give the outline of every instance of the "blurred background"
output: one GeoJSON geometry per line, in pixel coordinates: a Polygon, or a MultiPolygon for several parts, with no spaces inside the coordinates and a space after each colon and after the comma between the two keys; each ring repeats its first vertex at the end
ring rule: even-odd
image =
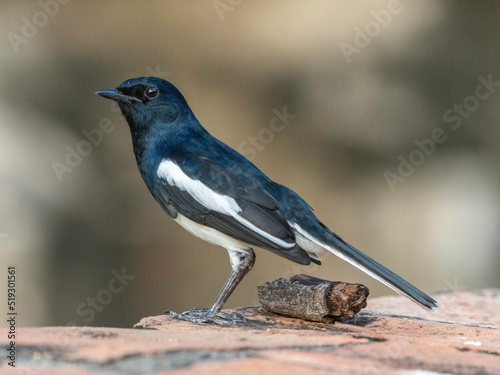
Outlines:
{"type": "MultiPolygon", "coordinates": [[[[129,128],[112,103],[93,94],[96,90],[115,87],[127,78],[154,74],[172,82],[182,91],[200,122],[215,136],[245,154],[271,178],[292,188],[313,206],[318,217],[346,240],[427,292],[500,287],[500,188],[499,158],[500,154],[500,55],[499,2],[451,1],[415,2],[405,0],[359,2],[341,1],[255,1],[219,0],[200,2],[95,2],[46,0],[41,2],[3,1],[0,16],[1,43],[0,58],[0,225],[1,279],[5,281],[7,265],[17,266],[19,325],[81,325],[130,327],[142,317],[165,311],[210,306],[230,271],[227,251],[194,238],[171,220],[151,197],[138,172],[132,150],[129,128]],[[272,120],[285,110],[289,119],[272,120]]],[[[305,273],[328,279],[365,283],[374,297],[394,292],[334,256],[323,257],[323,266],[301,267],[258,248],[256,265],[229,300],[226,307],[258,304],[256,287],[271,279],[305,273]]],[[[1,282],[0,291],[5,298],[6,282],[1,282]]]]}

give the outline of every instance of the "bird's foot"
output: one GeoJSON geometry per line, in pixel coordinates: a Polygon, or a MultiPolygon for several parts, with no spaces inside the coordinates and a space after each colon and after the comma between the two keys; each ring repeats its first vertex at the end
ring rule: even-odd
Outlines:
{"type": "Polygon", "coordinates": [[[225,312],[210,313],[209,309],[192,308],[192,309],[179,313],[167,310],[166,309],[165,314],[169,314],[173,319],[186,320],[195,323],[214,323],[220,325],[234,325],[240,323],[246,324],[246,319],[242,315],[235,313],[223,313],[225,312]]]}

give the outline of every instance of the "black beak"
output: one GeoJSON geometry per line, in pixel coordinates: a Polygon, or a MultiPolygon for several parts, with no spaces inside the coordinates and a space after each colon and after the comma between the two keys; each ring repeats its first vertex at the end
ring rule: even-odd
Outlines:
{"type": "Polygon", "coordinates": [[[118,90],[114,89],[104,89],[106,90],[101,90],[96,92],[96,94],[101,96],[105,98],[113,100],[117,102],[131,102],[136,101],[140,102],[140,100],[132,96],[130,96],[120,93],[118,90]]]}

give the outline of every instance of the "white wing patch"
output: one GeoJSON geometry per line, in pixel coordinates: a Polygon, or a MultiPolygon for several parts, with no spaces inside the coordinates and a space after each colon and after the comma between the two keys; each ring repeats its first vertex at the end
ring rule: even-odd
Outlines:
{"type": "Polygon", "coordinates": [[[157,176],[165,180],[166,180],[169,185],[178,187],[180,189],[187,192],[197,201],[205,207],[218,212],[232,216],[241,211],[241,209],[233,198],[219,194],[210,189],[200,181],[191,179],[182,171],[178,165],[167,159],[164,159],[160,164],[157,171],[157,176]]]}
{"type": "Polygon", "coordinates": [[[259,228],[239,215],[241,208],[234,199],[228,196],[217,193],[198,180],[194,180],[185,174],[177,164],[168,159],[163,159],[157,170],[157,176],[165,180],[169,185],[174,186],[188,193],[199,203],[209,209],[232,217],[245,226],[255,232],[278,245],[285,248],[293,248],[295,244],[291,244],[271,235],[267,232],[259,228]]]}

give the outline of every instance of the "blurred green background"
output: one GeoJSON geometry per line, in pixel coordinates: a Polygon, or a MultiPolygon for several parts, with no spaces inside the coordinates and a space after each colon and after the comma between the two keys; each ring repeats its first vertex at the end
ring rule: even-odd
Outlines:
{"type": "MultiPolygon", "coordinates": [[[[204,1],[92,2],[47,0],[40,2],[2,1],[0,16],[1,44],[0,57],[0,223],[1,279],[5,281],[7,264],[17,266],[19,325],[79,325],[129,327],[144,316],[160,314],[165,309],[178,310],[210,306],[231,269],[226,251],[194,238],[163,213],[140,178],[133,154],[128,126],[111,102],[94,95],[95,90],[114,87],[128,78],[153,74],[169,80],[181,90],[197,117],[211,133],[234,148],[245,148],[252,136],[258,139],[251,160],[273,179],[294,189],[315,208],[316,215],[337,234],[427,292],[500,286],[499,223],[500,89],[499,2],[441,1],[426,2],[398,1],[204,1]],[[282,108],[294,116],[280,133],[269,131],[271,121],[282,108]],[[108,133],[94,130],[106,122],[108,133]],[[87,134],[92,134],[95,145],[89,146],[87,134]],[[130,275],[120,282],[115,273],[130,275]]],[[[256,286],[278,277],[307,273],[319,277],[367,284],[374,296],[392,294],[390,290],[334,256],[324,257],[323,266],[301,267],[258,248],[256,265],[227,303],[226,307],[258,304],[256,286]]],[[[5,297],[6,282],[1,282],[0,290],[5,297]]]]}

